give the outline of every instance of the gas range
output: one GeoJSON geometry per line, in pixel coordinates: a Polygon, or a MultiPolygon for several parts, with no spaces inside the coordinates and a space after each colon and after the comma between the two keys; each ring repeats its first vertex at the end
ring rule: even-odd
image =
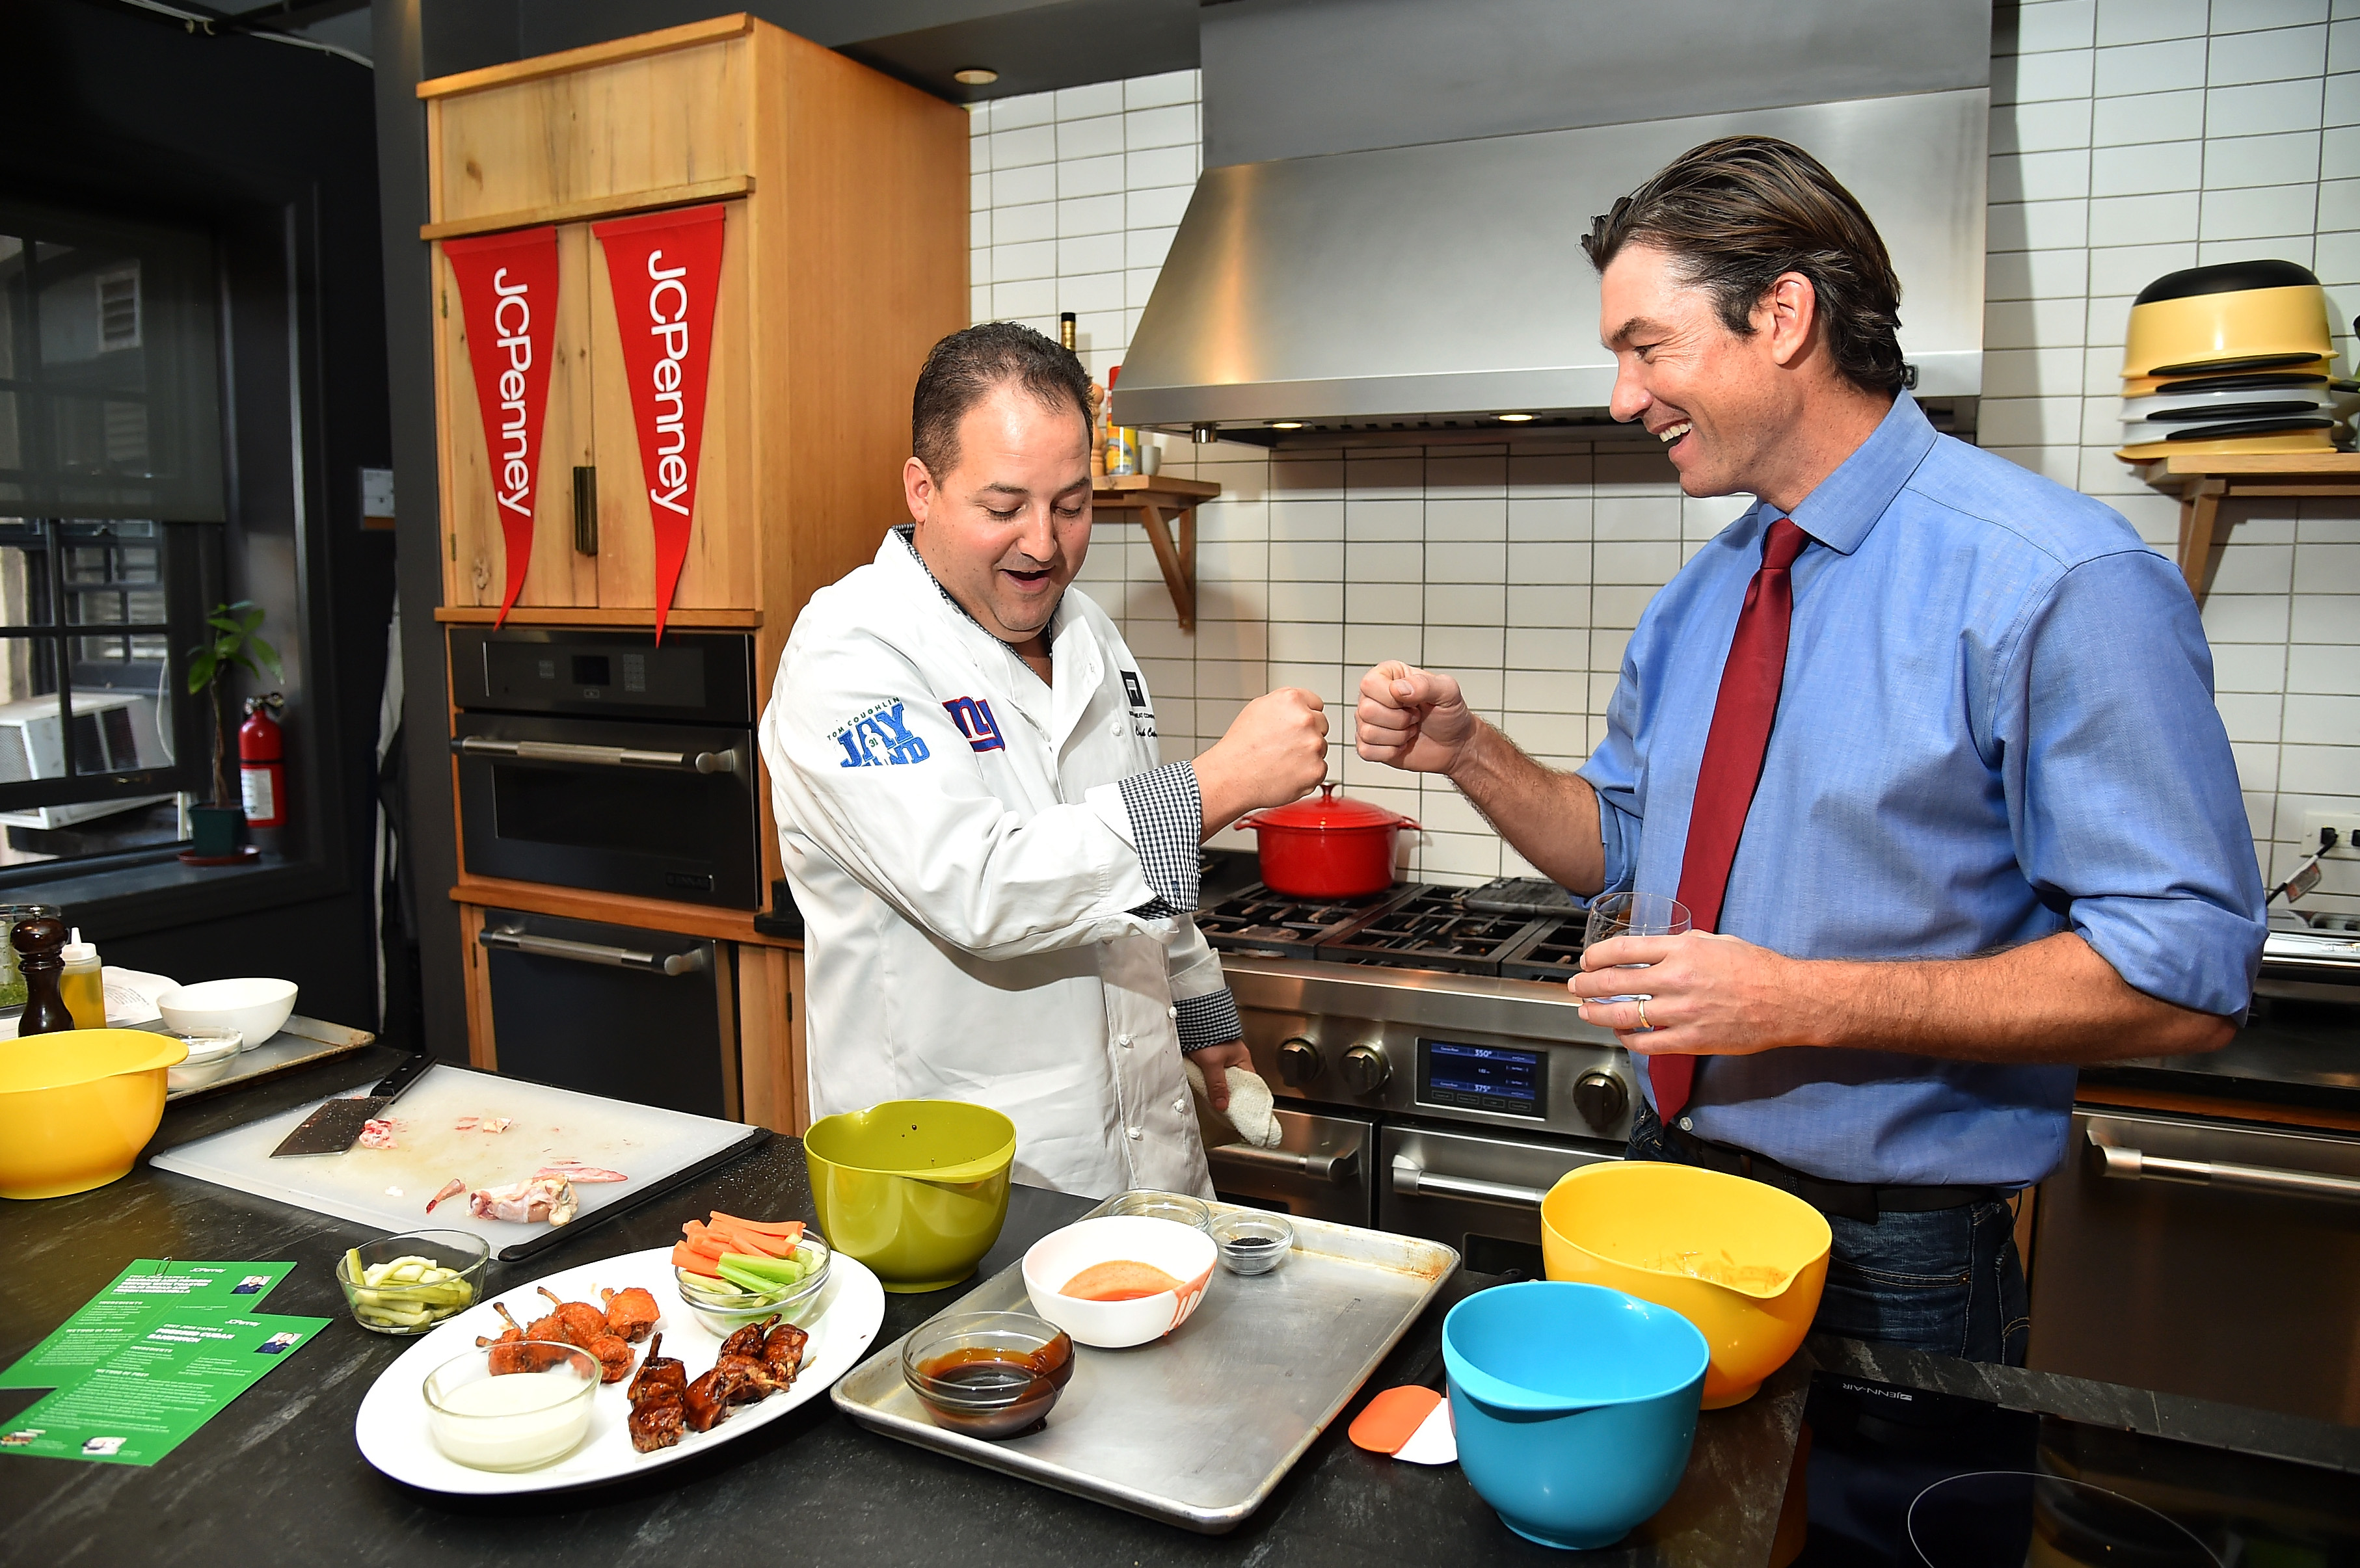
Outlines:
{"type": "Polygon", "coordinates": [[[1582,1022],[1563,984],[1578,968],[1585,917],[1563,890],[1546,881],[1504,880],[1471,889],[1407,883],[1363,898],[1324,902],[1286,898],[1256,882],[1200,909],[1197,924],[1221,955],[1257,1071],[1272,1086],[1289,1140],[1279,1150],[1212,1149],[1216,1187],[1234,1197],[1444,1241],[1468,1254],[1471,1267],[1539,1269],[1539,1199],[1559,1176],[1580,1164],[1620,1157],[1638,1090],[1628,1058],[1611,1032],[1582,1022]]]}

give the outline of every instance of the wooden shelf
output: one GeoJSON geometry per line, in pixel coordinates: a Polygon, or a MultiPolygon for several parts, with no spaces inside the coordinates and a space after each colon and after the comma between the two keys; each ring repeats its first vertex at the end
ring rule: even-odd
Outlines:
{"type": "Polygon", "coordinates": [[[2200,608],[2205,599],[2221,502],[2231,499],[2300,496],[2360,497],[2360,452],[2282,452],[2236,456],[2200,453],[2179,455],[2136,465],[2140,477],[2152,486],[2178,495],[2181,506],[2177,560],[2200,608]]]}
{"type": "MultiPolygon", "coordinates": [[[[516,607],[509,612],[507,624],[530,626],[654,627],[653,610],[645,608],[614,609],[591,606],[516,607]]],[[[703,609],[675,609],[668,615],[667,626],[673,628],[756,628],[763,625],[763,612],[756,610],[703,609]]],[[[433,618],[443,624],[493,625],[500,618],[497,606],[436,606],[433,618]]]]}
{"type": "Polygon", "coordinates": [[[1219,495],[1222,486],[1209,482],[1158,474],[1098,477],[1093,485],[1094,511],[1136,512],[1147,533],[1175,608],[1177,624],[1182,631],[1193,630],[1196,618],[1196,506],[1204,500],[1219,495]],[[1171,524],[1177,521],[1176,541],[1171,524]]]}
{"type": "Polygon", "coordinates": [[[673,934],[797,950],[803,946],[801,940],[769,935],[753,929],[754,912],[489,877],[462,877],[448,895],[453,901],[466,906],[504,908],[562,918],[638,927],[673,934]]]}
{"type": "Polygon", "coordinates": [[[455,218],[420,225],[419,236],[421,241],[434,241],[533,226],[606,218],[747,196],[755,190],[755,177],[740,173],[707,180],[619,195],[602,195],[521,209],[455,218]]]}

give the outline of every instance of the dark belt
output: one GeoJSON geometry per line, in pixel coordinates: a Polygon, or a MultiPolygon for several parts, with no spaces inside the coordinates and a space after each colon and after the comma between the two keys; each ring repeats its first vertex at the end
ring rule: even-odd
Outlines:
{"type": "Polygon", "coordinates": [[[1825,1214],[1874,1224],[1881,1213],[1918,1213],[1942,1211],[1983,1202],[2005,1201],[2012,1193],[1993,1186],[1879,1186],[1827,1180],[1798,1171],[1770,1158],[1732,1146],[1709,1141],[1669,1124],[1660,1124],[1664,1137],[1691,1163],[1767,1184],[1802,1199],[1825,1214]]]}

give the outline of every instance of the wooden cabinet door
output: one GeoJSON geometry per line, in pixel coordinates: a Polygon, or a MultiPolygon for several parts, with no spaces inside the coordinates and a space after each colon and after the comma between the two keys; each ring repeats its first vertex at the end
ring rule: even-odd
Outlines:
{"type": "MultiPolygon", "coordinates": [[[[716,304],[705,418],[687,556],[672,598],[672,608],[752,610],[758,606],[758,520],[754,483],[748,233],[745,201],[727,201],[720,288],[716,304]]],[[[602,245],[590,241],[591,305],[590,397],[595,445],[601,469],[598,484],[599,546],[595,603],[602,608],[653,610],[656,591],[651,506],[630,388],[621,355],[620,327],[602,245]]],[[[786,431],[771,430],[770,441],[787,440],[786,431]]]]}
{"type": "MultiPolygon", "coordinates": [[[[573,224],[559,231],[559,291],[548,399],[536,482],[531,559],[517,604],[528,607],[577,607],[598,604],[596,561],[574,550],[574,469],[595,463],[589,378],[591,302],[588,230],[573,224]]],[[[497,607],[506,585],[506,540],[495,492],[492,455],[486,445],[462,309],[452,270],[439,245],[435,246],[438,392],[444,540],[445,604],[497,607]]]]}

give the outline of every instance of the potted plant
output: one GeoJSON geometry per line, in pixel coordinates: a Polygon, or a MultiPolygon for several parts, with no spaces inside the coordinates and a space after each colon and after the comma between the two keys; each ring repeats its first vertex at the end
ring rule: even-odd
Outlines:
{"type": "Polygon", "coordinates": [[[187,857],[202,861],[237,856],[244,813],[239,796],[231,790],[226,765],[225,675],[235,668],[256,679],[281,675],[281,660],[273,647],[257,634],[267,614],[247,600],[217,604],[206,620],[213,634],[208,641],[189,650],[188,692],[207,697],[212,717],[212,804],[191,808],[192,843],[187,857]]]}

